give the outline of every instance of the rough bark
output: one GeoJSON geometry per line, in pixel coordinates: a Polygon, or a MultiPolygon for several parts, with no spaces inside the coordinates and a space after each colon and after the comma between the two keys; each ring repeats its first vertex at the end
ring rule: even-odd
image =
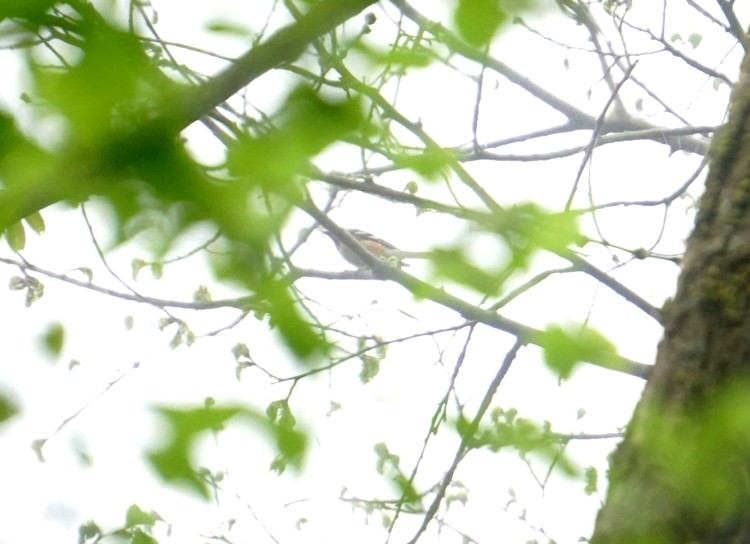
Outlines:
{"type": "Polygon", "coordinates": [[[598,517],[592,544],[635,543],[750,543],[750,422],[748,397],[750,368],[750,57],[745,58],[732,98],[727,124],[717,135],[711,147],[709,173],[693,233],[688,240],[683,269],[674,298],[664,308],[665,333],[659,347],[655,368],[621,445],[612,456],[607,500],[598,517]]]}

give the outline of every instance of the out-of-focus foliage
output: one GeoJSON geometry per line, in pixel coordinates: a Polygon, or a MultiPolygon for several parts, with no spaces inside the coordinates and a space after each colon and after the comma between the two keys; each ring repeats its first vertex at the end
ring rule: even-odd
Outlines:
{"type": "Polygon", "coordinates": [[[233,419],[238,416],[261,426],[272,438],[277,447],[278,455],[271,465],[274,470],[282,471],[289,465],[297,469],[301,467],[306,449],[307,435],[296,428],[296,421],[285,403],[272,403],[267,412],[267,417],[245,406],[235,406],[221,407],[215,405],[212,399],[208,399],[204,407],[187,409],[178,409],[160,406],[157,411],[166,421],[171,433],[169,442],[149,453],[149,459],[159,476],[169,483],[184,485],[206,498],[210,497],[210,486],[192,459],[196,441],[207,432],[219,432],[233,419]]]}
{"type": "MultiPolygon", "coordinates": [[[[699,153],[713,127],[691,127],[646,85],[629,78],[653,54],[629,53],[623,33],[649,34],[625,23],[631,3],[559,0],[561,35],[534,26],[551,13],[535,0],[446,0],[441,20],[430,20],[409,3],[339,0],[269,2],[269,14],[247,2],[247,21],[223,16],[202,22],[203,30],[244,49],[219,55],[191,43],[176,44],[158,35],[158,2],[12,0],[0,4],[0,40],[19,52],[24,75],[21,114],[0,111],[0,228],[9,256],[1,264],[12,268],[8,289],[33,312],[45,310],[45,283],[53,280],[150,307],[158,314],[154,327],[174,354],[252,323],[225,350],[245,398],[156,407],[166,431],[164,441],[149,448],[148,463],[162,481],[208,500],[221,493],[212,473],[198,463],[198,447],[230,425],[266,435],[276,455],[265,468],[280,474],[303,469],[311,449],[327,445],[307,423],[323,411],[330,420],[386,383],[399,382],[398,394],[373,394],[385,403],[408,400],[410,409],[395,416],[367,406],[361,412],[387,422],[370,430],[361,413],[355,420],[356,433],[368,431],[375,471],[386,483],[384,497],[362,498],[346,487],[338,498],[370,513],[379,511],[389,532],[408,514],[422,516],[426,526],[452,508],[470,509],[470,485],[451,477],[474,455],[516,452],[515,459],[575,478],[583,493],[597,495],[599,468],[580,470],[565,448],[571,439],[513,408],[496,408],[498,385],[523,347],[541,347],[543,377],[569,384],[582,361],[612,369],[622,362],[606,328],[548,318],[548,299],[523,298],[552,278],[586,275],[654,318],[660,312],[608,273],[633,260],[658,259],[673,266],[678,256],[659,256],[661,235],[635,250],[611,234],[604,216],[612,208],[671,209],[694,180],[658,180],[670,188],[663,199],[627,197],[633,202],[598,197],[598,147],[618,143],[658,147],[660,156],[699,153]],[[330,270],[321,230],[335,239],[339,220],[344,228],[370,225],[403,237],[420,256],[383,258],[380,266],[330,270]],[[70,248],[86,244],[100,260],[96,273],[84,262],[53,272],[27,258],[33,245],[48,236],[48,206],[82,209],[88,236],[65,242],[70,248]],[[540,74],[515,72],[538,61],[527,46],[494,49],[497,38],[522,31],[562,51],[546,71],[577,76],[543,87],[540,74]],[[407,324],[382,336],[369,319],[379,304],[345,307],[355,289],[376,300],[381,287],[414,297],[418,313],[395,301],[383,327],[407,324]],[[418,413],[425,431],[408,436],[417,449],[408,451],[377,435],[393,432],[418,413]],[[181,312],[233,311],[230,323],[209,329],[181,312]],[[167,300],[177,271],[197,275],[183,300],[167,300]],[[284,82],[268,100],[257,100],[255,81],[268,75],[284,82]],[[422,237],[394,223],[408,216],[425,220],[422,237]],[[275,352],[260,344],[258,330],[273,332],[283,345],[275,352]],[[519,124],[515,101],[518,90],[534,101],[519,124]],[[108,261],[117,250],[132,251],[124,272],[108,261]],[[310,383],[324,392],[311,403],[296,404],[310,383]],[[98,225],[84,212],[93,201],[107,220],[98,225]],[[391,345],[417,344],[397,369],[391,362],[404,354],[391,345]],[[560,167],[539,177],[529,170],[555,160],[560,167]],[[497,383],[470,374],[499,366],[497,383]],[[215,61],[209,70],[192,66],[190,54],[215,61]],[[210,161],[201,156],[207,141],[220,149],[210,161]],[[477,350],[474,335],[492,337],[477,350]],[[459,448],[453,462],[444,455],[454,444],[459,448]],[[601,271],[584,259],[598,255],[601,271]],[[588,84],[590,55],[597,71],[588,84]],[[567,32],[583,39],[567,46],[567,32]],[[651,110],[670,113],[665,124],[651,110]],[[434,458],[447,465],[425,469],[434,458]]],[[[92,521],[80,526],[79,544],[110,540],[154,544],[158,515],[133,504],[122,527],[108,532],[92,521]]],[[[73,306],[36,335],[44,352],[56,359],[72,350],[77,317],[73,306]]],[[[664,29],[651,38],[677,59],[707,45],[701,33],[687,28],[663,44],[664,29]]],[[[742,411],[717,407],[695,433],[696,441],[728,444],[730,433],[710,426],[742,411]]],[[[700,447],[690,445],[691,460],[674,464],[675,481],[720,462],[700,447]]],[[[699,487],[710,507],[731,512],[738,497],[725,498],[706,478],[699,487]]],[[[0,394],[0,423],[17,414],[15,396],[0,394]]],[[[669,432],[653,451],[666,460],[677,451],[669,432]]],[[[717,68],[701,70],[718,88],[731,83],[717,68]]],[[[91,368],[90,360],[71,358],[69,369],[91,368]]],[[[130,315],[125,320],[129,335],[144,325],[130,315]]],[[[32,444],[40,461],[47,437],[32,444]]],[[[532,381],[526,397],[536,399],[538,383],[532,381]]],[[[95,465],[81,447],[81,460],[95,465]]],[[[735,453],[747,454],[741,440],[735,453]]],[[[99,341],[97,329],[85,336],[99,341]]]]}
{"type": "Polygon", "coordinates": [[[750,439],[745,431],[750,427],[750,412],[746,401],[750,386],[746,380],[724,386],[719,395],[680,414],[666,412],[649,414],[644,426],[645,432],[641,443],[651,463],[658,468],[658,478],[666,482],[685,509],[694,515],[708,519],[731,519],[743,511],[746,505],[742,488],[733,482],[739,476],[730,468],[727,459],[747,458],[750,453],[750,439]]]}
{"type": "Polygon", "coordinates": [[[0,393],[0,424],[11,418],[18,413],[18,409],[14,402],[9,398],[4,395],[5,394],[0,393]]]}
{"type": "Polygon", "coordinates": [[[579,472],[574,463],[562,450],[548,423],[540,425],[526,418],[518,417],[518,410],[497,408],[490,413],[489,422],[477,429],[473,429],[470,423],[462,419],[457,421],[457,428],[470,448],[488,448],[496,453],[505,448],[515,449],[524,458],[530,455],[538,456],[560,469],[569,476],[574,476],[579,472]]]}
{"type": "Polygon", "coordinates": [[[113,540],[130,544],[158,544],[158,540],[151,534],[155,523],[162,520],[158,513],[151,511],[144,511],[137,504],[133,504],[126,510],[126,523],[122,527],[106,532],[94,521],[90,521],[80,526],[78,544],[91,544],[96,542],[113,540]]]}
{"type": "Polygon", "coordinates": [[[553,326],[546,330],[542,344],[545,360],[549,367],[563,378],[569,377],[577,363],[585,361],[597,361],[603,363],[613,362],[616,358],[616,347],[602,335],[589,327],[581,326],[569,326],[565,327],[553,326]]]}

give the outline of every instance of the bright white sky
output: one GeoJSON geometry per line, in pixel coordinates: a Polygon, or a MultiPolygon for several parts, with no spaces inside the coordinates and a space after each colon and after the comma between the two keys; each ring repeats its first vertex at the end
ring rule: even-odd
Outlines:
{"type": "MultiPolygon", "coordinates": [[[[315,430],[305,472],[278,476],[267,470],[274,453],[263,436],[242,422],[234,423],[214,441],[207,437],[197,453],[202,465],[227,472],[219,502],[206,503],[162,484],[146,465],[143,453],[165,437],[152,405],[199,406],[205,397],[262,408],[287,394],[289,383],[272,385],[259,371],[246,370],[238,383],[230,348],[239,341],[249,345],[254,360],[284,377],[302,370],[263,323],[247,319],[233,329],[202,337],[233,322],[234,312],[179,313],[201,338],[190,348],[169,349],[173,327],[159,332],[160,311],[42,278],[46,296],[26,310],[22,293],[0,289],[0,330],[4,330],[0,388],[20,405],[22,414],[0,428],[4,463],[0,466],[0,542],[76,542],[78,526],[90,518],[107,531],[122,525],[129,504],[156,511],[171,525],[173,542],[205,542],[210,535],[226,535],[231,542],[384,543],[380,521],[338,499],[344,486],[348,496],[394,498],[394,490],[375,471],[374,442],[385,442],[411,471],[437,402],[444,393],[465,332],[392,345],[376,379],[363,386],[356,361],[297,385],[291,404],[302,427],[315,430]],[[38,340],[51,322],[64,322],[68,336],[62,357],[54,362],[41,351],[38,340]],[[84,406],[84,411],[48,440],[42,464],[29,447],[33,440],[46,437],[84,406]],[[127,376],[99,397],[107,385],[125,372],[127,376]],[[338,402],[343,409],[329,415],[330,402],[338,402]],[[69,371],[71,358],[82,364],[69,371]],[[126,331],[126,316],[135,324],[126,331]]],[[[481,543],[545,538],[531,529],[538,526],[561,543],[589,535],[601,496],[585,497],[582,481],[555,476],[543,492],[514,453],[472,452],[456,477],[470,489],[468,505],[452,504],[450,522],[481,543]],[[510,488],[514,489],[519,503],[508,506],[510,488]]],[[[517,408],[523,417],[549,422],[560,432],[612,433],[627,422],[642,385],[639,380],[585,365],[561,385],[545,368],[538,349],[525,347],[501,387],[494,405],[517,408]]],[[[553,277],[507,308],[507,316],[533,326],[587,319],[617,344],[624,356],[651,363],[661,331],[655,323],[604,287],[583,276],[553,277]]],[[[457,323],[456,315],[431,303],[417,302],[400,286],[376,282],[349,282],[308,279],[298,286],[321,305],[321,317],[355,333],[393,338],[457,323]]],[[[585,178],[597,202],[661,198],[686,181],[699,160],[652,144],[627,144],[597,149],[585,178]]],[[[590,56],[547,43],[521,29],[512,29],[495,45],[495,55],[567,100],[594,113],[608,96],[590,56]]],[[[437,66],[403,82],[396,105],[447,146],[469,141],[475,86],[471,79],[437,66]]],[[[154,0],[161,37],[233,56],[247,49],[247,41],[203,32],[206,21],[228,20],[257,31],[268,12],[259,2],[154,0]]],[[[422,249],[451,243],[463,234],[443,218],[351,194],[332,215],[339,224],[371,231],[405,249],[422,249]]],[[[467,168],[505,204],[532,200],[560,210],[581,157],[571,160],[545,163],[472,164],[467,168]]],[[[58,274],[84,265],[95,269],[95,284],[124,290],[101,266],[80,212],[58,206],[46,211],[47,233],[30,238],[24,258],[58,274]]],[[[720,123],[729,94],[725,86],[716,91],[706,78],[645,55],[636,73],[696,124],[720,123]]],[[[208,265],[199,259],[167,267],[163,281],[154,281],[146,271],[130,282],[130,259],[148,256],[142,245],[130,244],[107,253],[109,265],[143,294],[188,301],[197,285],[208,284],[215,299],[238,293],[213,279],[208,265]]],[[[487,139],[548,125],[548,113],[496,75],[488,76],[479,135],[487,139]]],[[[471,414],[511,343],[502,334],[479,327],[456,389],[471,414]]],[[[599,216],[607,238],[631,249],[653,244],[662,220],[660,210],[617,208],[599,216]]],[[[634,262],[612,274],[657,306],[672,293],[678,269],[668,262],[634,262]]],[[[729,51],[728,38],[711,26],[684,16],[675,30],[707,33],[695,56],[714,68],[729,51]]],[[[434,438],[416,485],[432,485],[449,465],[458,441],[447,431],[434,438]]],[[[347,266],[322,234],[316,233],[295,258],[299,266],[337,271],[347,266]]],[[[671,209],[661,253],[678,253],[692,221],[691,202],[685,200],[671,209]]],[[[574,442],[567,453],[580,467],[597,466],[602,480],[612,440],[574,442]]],[[[276,72],[251,85],[252,104],[270,111],[282,95],[290,76],[276,72]]],[[[580,30],[556,17],[535,21],[535,27],[559,40],[582,44],[580,30]]],[[[190,130],[192,150],[207,161],[219,161],[217,145],[199,128],[190,130]]],[[[87,205],[99,242],[108,245],[108,212],[97,201],[87,205]]],[[[21,75],[0,90],[3,107],[23,112],[21,75]]],[[[319,159],[322,166],[344,171],[358,164],[337,147],[319,159]]],[[[203,55],[182,53],[180,60],[207,74],[216,73],[222,63],[203,55]]],[[[191,231],[174,250],[175,256],[188,251],[213,234],[208,228],[191,231]]],[[[420,519],[398,522],[391,542],[408,541],[420,519]]],[[[447,21],[443,4],[426,0],[415,4],[433,19],[447,21]]],[[[373,37],[387,40],[392,26],[378,7],[373,37]]],[[[634,1],[634,14],[648,21],[659,2],[634,1]]],[[[438,536],[434,527],[424,542],[461,542],[448,527],[438,536]]],[[[734,77],[739,51],[733,51],[719,68],[734,77]]],[[[309,220],[296,216],[287,229],[290,241],[309,220]]],[[[587,248],[596,264],[609,269],[608,254],[587,248]]],[[[400,189],[410,176],[396,174],[382,181],[400,189]]],[[[479,261],[486,258],[487,247],[478,239],[473,249],[479,261]]],[[[409,271],[429,279],[429,268],[417,262],[409,271]]],[[[0,286],[19,271],[1,266],[0,286]]],[[[1,63],[10,67],[15,52],[2,50],[1,63]]],[[[1,246],[0,257],[13,257],[7,246],[1,246]]],[[[156,534],[165,543],[166,524],[156,534]]],[[[436,189],[421,183],[425,196],[436,189]]],[[[543,479],[545,464],[534,465],[543,479]]],[[[648,102],[644,116],[657,110],[648,102]]],[[[586,206],[585,190],[576,204],[586,206]]]]}

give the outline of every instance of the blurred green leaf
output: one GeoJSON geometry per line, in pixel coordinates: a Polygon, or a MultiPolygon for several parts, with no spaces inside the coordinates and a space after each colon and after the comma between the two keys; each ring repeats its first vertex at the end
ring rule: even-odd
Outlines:
{"type": "Polygon", "coordinates": [[[720,387],[717,383],[710,396],[701,402],[697,399],[683,410],[653,410],[646,415],[639,440],[639,447],[648,452],[649,462],[659,469],[658,474],[664,485],[678,495],[686,511],[706,519],[714,515],[718,519],[737,519],[747,508],[747,495],[744,483],[738,483],[737,478],[744,474],[745,460],[750,458],[750,406],[747,401],[750,391],[750,381],[736,378],[720,387]]]}
{"type": "Polygon", "coordinates": [[[470,262],[465,253],[465,247],[451,249],[439,249],[431,251],[431,261],[434,265],[437,273],[441,276],[452,280],[458,283],[472,288],[481,293],[489,295],[497,293],[507,276],[502,270],[494,272],[487,271],[470,262]]]}
{"type": "Polygon", "coordinates": [[[380,358],[370,355],[364,354],[360,356],[362,363],[359,378],[362,383],[367,383],[376,377],[380,369],[380,358]]]}
{"type": "Polygon", "coordinates": [[[376,463],[376,469],[378,473],[390,479],[400,492],[401,500],[410,505],[416,506],[421,504],[421,498],[413,484],[400,467],[400,457],[390,451],[385,443],[382,442],[375,444],[374,449],[377,458],[376,463]]]}
{"type": "Polygon", "coordinates": [[[538,249],[544,249],[552,251],[558,251],[582,241],[582,236],[578,227],[578,220],[577,215],[571,212],[551,213],[545,211],[535,204],[528,203],[515,206],[497,213],[494,219],[494,229],[503,236],[512,248],[517,251],[526,253],[538,249]]]}
{"type": "Polygon", "coordinates": [[[412,505],[419,505],[421,502],[421,497],[412,483],[404,474],[400,473],[393,477],[393,480],[400,492],[401,496],[400,498],[404,503],[412,505]]]}
{"type": "MultiPolygon", "coordinates": [[[[14,119],[0,110],[0,177],[4,186],[11,187],[25,187],[39,177],[52,176],[55,169],[55,158],[50,155],[24,136],[16,127],[14,119]]],[[[57,181],[59,176],[54,176],[57,181]]]]}
{"type": "Polygon", "coordinates": [[[539,250],[545,250],[557,253],[575,245],[580,245],[584,239],[578,227],[578,217],[573,213],[568,212],[556,213],[549,213],[532,203],[519,205],[497,212],[493,219],[493,224],[484,226],[488,231],[499,234],[507,245],[511,255],[511,260],[507,265],[506,276],[517,270],[526,270],[530,264],[531,259],[539,250]]]}
{"type": "Polygon", "coordinates": [[[239,361],[242,359],[250,359],[250,354],[248,346],[244,343],[238,343],[233,346],[231,351],[233,356],[234,356],[235,360],[239,361]]]}
{"type": "Polygon", "coordinates": [[[26,238],[25,229],[21,221],[14,223],[7,228],[4,234],[7,242],[11,249],[16,252],[21,251],[25,248],[26,238]]]}
{"type": "Polygon", "coordinates": [[[100,537],[103,533],[99,527],[94,521],[89,521],[79,527],[79,535],[78,544],[84,544],[86,541],[96,537],[100,537]]]}
{"type": "Polygon", "coordinates": [[[132,533],[132,537],[131,544],[159,544],[159,542],[152,536],[140,530],[134,530],[132,533]]]}
{"type": "Polygon", "coordinates": [[[137,505],[133,504],[128,509],[126,515],[126,523],[125,527],[129,528],[141,525],[150,527],[154,525],[159,516],[153,512],[147,512],[143,510],[137,505]]]}
{"type": "Polygon", "coordinates": [[[375,444],[374,449],[377,458],[376,465],[376,469],[379,474],[385,475],[388,467],[398,467],[400,463],[400,457],[397,455],[390,452],[386,444],[381,442],[375,444]]]}
{"type": "Polygon", "coordinates": [[[134,258],[131,262],[131,275],[133,280],[136,280],[140,271],[148,265],[148,263],[142,259],[138,258],[134,258]]]}
{"type": "Polygon", "coordinates": [[[248,28],[233,21],[222,20],[220,21],[216,21],[210,22],[205,25],[206,30],[214,33],[231,35],[241,37],[248,37],[252,35],[252,33],[248,28]]]}
{"type": "Polygon", "coordinates": [[[270,425],[269,429],[274,437],[279,454],[272,463],[271,468],[281,474],[290,463],[296,469],[300,468],[307,446],[307,435],[295,429],[296,425],[296,419],[293,414],[286,399],[271,402],[266,410],[270,425]]]}
{"type": "Polygon", "coordinates": [[[258,185],[296,200],[302,194],[294,183],[297,175],[306,172],[308,161],[334,142],[343,138],[357,128],[364,121],[359,101],[352,98],[336,101],[326,100],[308,86],[301,86],[289,94],[276,123],[277,130],[261,136],[240,138],[228,151],[228,166],[231,173],[254,185],[258,185]]]}
{"type": "Polygon", "coordinates": [[[44,334],[42,339],[44,347],[49,354],[55,358],[59,356],[63,348],[65,337],[65,328],[61,323],[57,322],[49,325],[46,332],[44,334]]]}
{"type": "Polygon", "coordinates": [[[459,0],[454,16],[454,21],[462,38],[472,45],[479,47],[484,47],[490,42],[501,25],[507,23],[508,15],[500,6],[500,0],[459,0]]]}
{"type": "Polygon", "coordinates": [[[420,68],[429,66],[433,61],[436,55],[431,50],[421,45],[414,45],[410,44],[391,48],[387,50],[379,50],[370,45],[360,41],[354,45],[354,49],[360,52],[370,61],[377,65],[396,66],[405,68],[414,67],[420,68]]]}
{"type": "Polygon", "coordinates": [[[313,329],[311,324],[300,315],[298,308],[285,285],[276,281],[268,280],[257,286],[257,293],[267,303],[271,326],[276,327],[289,348],[305,362],[314,354],[322,352],[326,345],[325,339],[313,329]]]}
{"type": "Polygon", "coordinates": [[[194,409],[176,409],[157,406],[156,411],[164,418],[171,431],[171,439],[166,445],[147,454],[151,464],[162,479],[169,483],[177,483],[186,485],[204,498],[209,499],[209,490],[205,481],[198,477],[197,468],[193,466],[191,459],[192,450],[198,437],[207,431],[219,431],[227,421],[239,413],[247,411],[247,408],[230,406],[221,408],[215,406],[209,410],[202,407],[194,409]]]}
{"type": "Polygon", "coordinates": [[[524,459],[529,453],[542,458],[565,474],[571,476],[578,472],[573,462],[564,453],[562,447],[554,437],[548,421],[541,425],[529,419],[518,417],[516,409],[505,410],[501,408],[495,408],[490,414],[490,424],[481,424],[472,437],[467,434],[471,431],[471,427],[467,421],[460,417],[457,423],[457,429],[462,437],[472,448],[480,448],[485,447],[495,452],[508,447],[515,449],[524,459]]]}
{"type": "Polygon", "coordinates": [[[9,419],[18,413],[18,409],[16,405],[7,397],[3,394],[0,393],[0,423],[1,423],[9,419]]]}
{"type": "Polygon", "coordinates": [[[296,420],[291,411],[287,399],[282,399],[280,400],[272,401],[266,409],[266,413],[271,423],[276,425],[290,428],[296,426],[296,420]]]}
{"type": "Polygon", "coordinates": [[[45,230],[45,223],[43,218],[40,212],[36,212],[23,219],[37,234],[42,234],[45,230]]]}
{"type": "Polygon", "coordinates": [[[19,18],[38,23],[41,18],[56,2],[56,0],[4,0],[0,5],[0,18],[19,18]]]}
{"type": "Polygon", "coordinates": [[[556,373],[563,378],[568,378],[576,364],[583,361],[596,362],[609,362],[616,359],[617,354],[615,346],[601,334],[591,328],[571,325],[567,327],[551,326],[546,329],[540,345],[544,350],[544,359],[548,366],[556,373]]]}
{"type": "Polygon", "coordinates": [[[302,432],[290,427],[280,426],[276,426],[273,430],[275,431],[276,443],[279,455],[274,462],[277,466],[283,465],[285,467],[290,464],[296,469],[300,469],[307,447],[307,436],[302,432]]]}
{"type": "Polygon", "coordinates": [[[192,462],[191,454],[196,441],[208,431],[219,432],[230,419],[239,416],[260,426],[262,430],[270,435],[279,454],[271,467],[282,471],[288,464],[299,470],[303,462],[308,440],[306,433],[296,428],[296,421],[285,399],[270,404],[265,415],[250,408],[242,406],[216,406],[208,398],[204,406],[197,408],[179,409],[164,407],[154,408],[166,421],[171,430],[171,437],[169,442],[159,449],[149,452],[148,457],[159,476],[168,483],[185,485],[205,498],[209,498],[209,487],[201,472],[192,462]]]}
{"type": "Polygon", "coordinates": [[[464,506],[466,505],[469,499],[469,489],[462,482],[454,480],[450,484],[445,496],[446,502],[446,506],[450,506],[450,504],[456,502],[464,506]]]}
{"type": "Polygon", "coordinates": [[[212,300],[212,297],[208,286],[204,285],[200,285],[193,294],[193,300],[196,302],[208,302],[212,300]]]}
{"type": "Polygon", "coordinates": [[[597,492],[598,488],[598,470],[594,467],[587,467],[584,471],[584,478],[585,484],[584,491],[586,495],[591,495],[597,492]]]}
{"type": "Polygon", "coordinates": [[[149,87],[154,98],[161,89],[154,81],[149,81],[156,72],[145,53],[141,42],[135,35],[100,23],[81,25],[83,40],[80,45],[83,54],[77,64],[61,72],[35,66],[33,72],[41,94],[67,118],[75,139],[86,144],[97,145],[113,133],[113,128],[133,129],[137,121],[145,115],[144,110],[148,105],[143,101],[149,87]]]}
{"type": "Polygon", "coordinates": [[[434,179],[450,165],[453,160],[451,154],[439,149],[427,148],[418,152],[397,154],[393,158],[394,163],[401,168],[411,169],[422,176],[429,180],[434,179]]]}

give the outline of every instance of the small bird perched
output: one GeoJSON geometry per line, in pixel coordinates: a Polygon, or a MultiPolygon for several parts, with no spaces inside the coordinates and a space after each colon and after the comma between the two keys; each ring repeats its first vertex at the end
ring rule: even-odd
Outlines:
{"type": "MultiPolygon", "coordinates": [[[[426,258],[430,254],[426,252],[412,252],[400,250],[392,244],[365,231],[357,229],[345,229],[351,236],[367,250],[376,257],[394,266],[409,266],[401,261],[406,258],[426,258]]],[[[344,259],[358,268],[362,269],[369,267],[359,257],[354,251],[330,232],[327,232],[328,236],[332,239],[337,249],[344,259]]]]}

